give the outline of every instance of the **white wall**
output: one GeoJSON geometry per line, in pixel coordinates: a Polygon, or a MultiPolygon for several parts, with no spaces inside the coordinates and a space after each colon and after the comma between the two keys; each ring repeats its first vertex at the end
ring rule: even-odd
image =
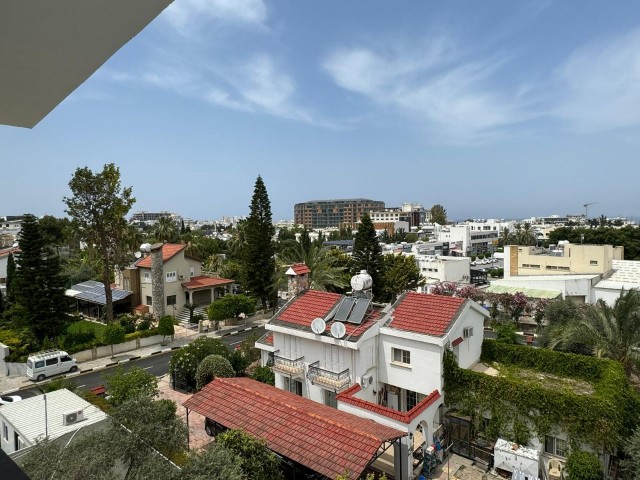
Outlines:
{"type": "Polygon", "coordinates": [[[464,338],[463,342],[459,344],[455,350],[458,357],[459,366],[462,368],[469,368],[477,362],[480,357],[483,339],[484,323],[485,316],[480,313],[473,308],[467,307],[468,309],[453,326],[450,331],[448,337],[451,342],[460,337],[463,337],[464,328],[469,326],[473,328],[473,336],[469,338],[464,338]]]}
{"type": "MultiPolygon", "coordinates": [[[[14,427],[0,414],[0,447],[5,453],[10,454],[17,450],[14,449],[15,444],[14,439],[14,434],[15,432],[14,427]],[[8,430],[8,436],[5,440],[4,432],[4,428],[5,424],[8,430]]],[[[24,438],[20,436],[23,444],[23,449],[29,445],[24,438]]]]}

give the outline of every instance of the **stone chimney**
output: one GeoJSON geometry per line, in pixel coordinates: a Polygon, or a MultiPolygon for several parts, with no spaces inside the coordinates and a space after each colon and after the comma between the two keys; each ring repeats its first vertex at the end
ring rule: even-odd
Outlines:
{"type": "Polygon", "coordinates": [[[150,250],[151,260],[152,293],[152,305],[154,317],[159,318],[165,315],[164,304],[164,282],[163,259],[162,248],[164,243],[157,243],[152,245],[150,250]]]}
{"type": "Polygon", "coordinates": [[[303,263],[295,263],[287,270],[286,274],[288,278],[288,298],[292,298],[305,290],[309,289],[309,279],[310,269],[303,263]]]}

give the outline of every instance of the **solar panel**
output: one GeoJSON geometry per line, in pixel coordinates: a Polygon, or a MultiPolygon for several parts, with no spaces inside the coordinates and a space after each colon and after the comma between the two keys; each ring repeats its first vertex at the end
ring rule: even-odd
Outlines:
{"type": "Polygon", "coordinates": [[[350,316],[347,318],[347,322],[357,324],[361,324],[368,309],[372,299],[365,298],[361,298],[356,300],[357,301],[352,311],[350,316]]]}
{"type": "Polygon", "coordinates": [[[333,320],[343,322],[348,318],[356,299],[350,297],[346,297],[341,303],[336,314],[335,315],[333,320]]]}

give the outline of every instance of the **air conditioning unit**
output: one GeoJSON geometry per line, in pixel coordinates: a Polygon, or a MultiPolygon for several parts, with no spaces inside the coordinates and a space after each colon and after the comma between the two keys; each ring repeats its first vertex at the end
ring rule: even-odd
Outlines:
{"type": "Polygon", "coordinates": [[[84,414],[83,410],[76,410],[78,411],[67,412],[63,413],[63,425],[69,425],[74,424],[80,421],[84,420],[84,414]]]}
{"type": "Polygon", "coordinates": [[[465,338],[469,338],[473,336],[473,327],[465,327],[463,331],[463,337],[465,338]]]}
{"type": "Polygon", "coordinates": [[[366,388],[367,387],[373,383],[373,375],[371,374],[366,374],[368,375],[363,375],[360,381],[360,385],[362,388],[366,388]]]}
{"type": "Polygon", "coordinates": [[[181,274],[178,276],[179,280],[183,280],[184,279],[184,275],[181,274]]]}

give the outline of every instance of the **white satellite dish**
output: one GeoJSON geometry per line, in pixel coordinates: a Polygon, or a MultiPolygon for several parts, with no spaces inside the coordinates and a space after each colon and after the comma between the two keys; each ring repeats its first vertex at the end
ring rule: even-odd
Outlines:
{"type": "Polygon", "coordinates": [[[140,251],[138,251],[134,253],[135,258],[139,258],[137,259],[141,258],[142,254],[140,251]]]}
{"type": "Polygon", "coordinates": [[[18,242],[14,242],[12,245],[12,248],[15,248],[19,246],[19,243],[18,242]]]}
{"type": "Polygon", "coordinates": [[[319,317],[314,319],[311,323],[311,328],[314,333],[319,335],[323,333],[326,329],[326,325],[325,321],[321,318],[320,319],[319,317]]]}
{"type": "Polygon", "coordinates": [[[331,333],[333,337],[338,338],[338,339],[343,337],[346,333],[346,329],[345,325],[341,322],[334,322],[331,327],[331,333]]]}
{"type": "Polygon", "coordinates": [[[145,243],[140,246],[140,251],[146,253],[150,253],[152,244],[147,243],[145,243]]]}

